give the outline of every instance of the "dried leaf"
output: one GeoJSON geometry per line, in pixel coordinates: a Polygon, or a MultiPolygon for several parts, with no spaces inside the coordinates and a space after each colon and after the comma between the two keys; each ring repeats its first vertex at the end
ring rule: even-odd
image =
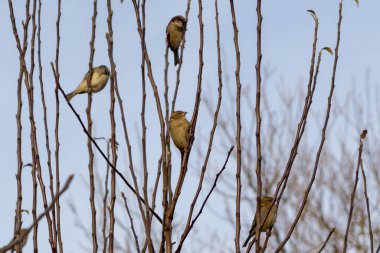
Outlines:
{"type": "Polygon", "coordinates": [[[307,10],[307,12],[309,12],[312,16],[314,19],[316,23],[318,20],[317,16],[314,10],[307,10]]]}
{"type": "Polygon", "coordinates": [[[361,136],[360,134],[361,139],[365,139],[367,134],[367,130],[366,129],[362,131],[361,136]]]}
{"type": "Polygon", "coordinates": [[[333,52],[331,48],[329,47],[325,47],[321,50],[324,50],[331,54],[332,56],[333,54],[333,52]]]}

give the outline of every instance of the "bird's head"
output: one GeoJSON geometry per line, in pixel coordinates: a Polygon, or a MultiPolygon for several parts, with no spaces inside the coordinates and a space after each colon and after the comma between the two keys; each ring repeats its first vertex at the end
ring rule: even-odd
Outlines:
{"type": "Polygon", "coordinates": [[[186,28],[187,22],[187,18],[186,20],[183,16],[179,15],[174,17],[173,17],[170,22],[176,26],[176,27],[181,28],[186,28]]]}
{"type": "Polygon", "coordinates": [[[100,65],[98,68],[104,71],[105,74],[109,76],[110,75],[110,71],[107,66],[103,65],[100,65]]]}
{"type": "Polygon", "coordinates": [[[261,204],[264,206],[272,205],[272,204],[274,200],[274,198],[269,196],[263,196],[261,200],[261,204]]]}
{"type": "Polygon", "coordinates": [[[170,119],[172,120],[176,120],[185,118],[185,116],[187,113],[188,112],[180,111],[174,111],[171,115],[170,119]]]}

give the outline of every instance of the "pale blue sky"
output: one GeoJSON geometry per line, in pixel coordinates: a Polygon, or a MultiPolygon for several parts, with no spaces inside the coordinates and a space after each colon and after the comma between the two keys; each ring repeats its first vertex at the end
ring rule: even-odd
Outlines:
{"type": "MultiPolygon", "coordinates": [[[[270,93],[283,78],[285,85],[294,86],[300,79],[306,80],[308,73],[314,24],[313,20],[306,10],[313,9],[318,15],[320,23],[318,49],[327,46],[334,47],[336,39],[338,0],[288,0],[263,1],[263,65],[277,70],[269,83],[264,83],[270,93]]],[[[0,72],[3,90],[0,94],[0,114],[3,119],[0,130],[0,151],[2,163],[0,174],[2,189],[0,196],[2,206],[0,210],[0,245],[5,244],[11,236],[13,228],[16,187],[15,175],[17,166],[16,149],[16,124],[15,117],[17,106],[16,94],[19,59],[12,32],[7,1],[0,1],[0,72]]],[[[353,77],[363,81],[367,69],[372,69],[371,80],[380,80],[380,30],[379,1],[362,1],[358,9],[354,0],[344,0],[341,46],[336,83],[336,94],[344,95],[353,77]]],[[[68,198],[73,200],[85,224],[90,227],[89,191],[84,181],[88,182],[87,163],[87,140],[74,116],[64,101],[61,105],[60,128],[61,151],[60,155],[61,183],[71,174],[76,174],[75,181],[62,199],[63,240],[65,252],[78,252],[78,244],[84,241],[82,232],[75,227],[75,221],[68,205],[68,198]]],[[[129,131],[132,136],[135,168],[140,170],[139,140],[135,130],[140,131],[141,89],[140,82],[141,78],[140,67],[141,57],[134,10],[130,2],[126,0],[122,5],[119,1],[112,1],[114,12],[113,24],[114,34],[114,51],[120,90],[123,96],[129,131]]],[[[61,84],[67,92],[74,89],[88,68],[89,46],[91,29],[92,1],[78,0],[62,0],[60,64],[61,84]]],[[[169,0],[157,1],[147,1],[147,45],[156,81],[158,85],[163,106],[163,79],[165,40],[165,30],[168,20],[173,16],[185,13],[186,1],[169,0]]],[[[241,54],[241,81],[244,88],[255,84],[254,66],[256,59],[256,1],[240,0],[235,2],[241,54]]],[[[198,11],[197,1],[192,1],[187,34],[187,41],[181,78],[181,86],[176,108],[192,113],[198,70],[199,31],[197,15],[198,11]]],[[[52,150],[55,145],[53,141],[54,129],[54,83],[49,62],[54,60],[56,37],[55,33],[56,1],[43,1],[42,20],[42,52],[45,90],[52,150]]],[[[214,1],[204,1],[205,46],[204,53],[203,95],[216,97],[217,75],[214,1]]],[[[222,60],[227,74],[234,80],[235,58],[229,1],[219,1],[221,41],[225,56],[222,60]]],[[[151,178],[155,173],[160,152],[158,120],[150,85],[147,78],[148,99],[147,104],[148,147],[149,165],[151,178]]],[[[110,132],[109,119],[109,89],[94,96],[93,103],[95,135],[108,137],[110,132]]],[[[105,1],[99,1],[98,7],[96,48],[94,65],[109,64],[105,34],[107,30],[105,1]]],[[[40,153],[44,170],[45,186],[48,186],[42,109],[39,93],[38,73],[35,73],[36,98],[35,109],[40,153]]],[[[318,105],[325,104],[331,76],[332,58],[325,55],[320,72],[321,95],[314,101],[318,105]]],[[[29,132],[29,121],[27,117],[27,101],[24,91],[23,124],[23,162],[31,162],[29,132]]],[[[193,195],[191,185],[197,182],[198,172],[190,172],[183,190],[184,198],[179,203],[178,210],[180,214],[187,213],[189,197],[193,195]]],[[[120,147],[118,167],[124,172],[128,166],[120,119],[117,123],[120,147]]],[[[24,209],[31,209],[31,178],[27,168],[24,173],[24,209]]],[[[206,137],[212,124],[204,107],[200,107],[199,130],[206,137]]],[[[13,1],[20,34],[21,22],[25,14],[24,5],[19,1],[13,1]]],[[[86,96],[78,96],[72,102],[85,120],[86,96]]],[[[209,229],[225,229],[226,234],[231,235],[228,227],[216,223],[207,210],[201,215],[210,218],[209,229]]],[[[169,85],[172,98],[175,77],[172,55],[170,53],[169,85]]],[[[105,170],[103,159],[97,155],[97,169],[103,178],[105,170]]],[[[221,168],[224,157],[214,157],[214,163],[219,166],[211,171],[221,168]]],[[[48,239],[40,239],[41,251],[48,250],[48,239]]],[[[40,237],[47,238],[44,220],[40,226],[40,237]]],[[[118,206],[119,216],[125,221],[126,217],[122,206],[118,206]]],[[[179,153],[173,150],[174,163],[178,163],[179,153]]],[[[24,223],[30,225],[31,215],[25,215],[24,223]]],[[[25,252],[30,252],[33,246],[30,239],[25,252]]],[[[119,179],[119,190],[127,191],[119,179]]],[[[236,163],[232,159],[228,167],[233,169],[236,163]]],[[[243,105],[243,111],[248,113],[247,107],[243,105]]],[[[234,244],[232,235],[229,244],[234,244]]],[[[39,201],[39,212],[43,209],[39,201]]],[[[119,110],[115,112],[119,119],[119,110]]]]}

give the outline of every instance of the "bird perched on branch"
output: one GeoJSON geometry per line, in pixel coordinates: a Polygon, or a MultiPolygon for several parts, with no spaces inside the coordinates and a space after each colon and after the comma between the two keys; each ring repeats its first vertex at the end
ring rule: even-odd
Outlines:
{"type": "Polygon", "coordinates": [[[176,111],[171,114],[171,115],[169,123],[169,128],[170,134],[175,145],[180,151],[181,152],[181,156],[183,159],[183,155],[186,149],[188,148],[190,136],[189,129],[190,131],[190,124],[186,117],[187,112],[180,111],[176,111]]]}
{"type": "Polygon", "coordinates": [[[166,31],[167,39],[167,43],[169,47],[174,54],[174,60],[176,66],[179,62],[179,52],[178,54],[179,47],[183,39],[186,30],[187,20],[182,16],[179,15],[172,18],[167,26],[166,31]]]}
{"type": "Polygon", "coordinates": [[[78,94],[93,92],[94,93],[101,91],[106,85],[110,76],[110,72],[107,66],[103,65],[96,67],[93,68],[93,71],[90,84],[91,86],[91,92],[88,88],[87,82],[88,78],[89,80],[90,72],[87,72],[80,84],[77,87],[74,91],[66,95],[69,101],[70,100],[75,96],[78,94]]]}
{"type": "MultiPolygon", "coordinates": [[[[263,196],[260,203],[260,215],[261,223],[263,224],[260,229],[261,232],[265,232],[273,226],[276,220],[277,210],[276,205],[272,203],[276,200],[272,197],[268,196],[263,196]],[[269,216],[266,218],[267,214],[269,216]],[[264,221],[265,217],[266,219],[264,223],[264,221]]],[[[246,240],[243,245],[243,247],[246,247],[251,238],[254,237],[257,224],[256,223],[256,216],[255,216],[247,239],[246,240]]]]}
{"type": "MultiPolygon", "coordinates": [[[[22,228],[20,231],[20,249],[24,248],[27,242],[29,233],[28,234],[28,229],[22,228]]],[[[0,248],[0,252],[2,253],[11,250],[11,252],[17,251],[16,250],[16,248],[17,244],[15,240],[15,238],[14,238],[5,246],[0,248]]]]}

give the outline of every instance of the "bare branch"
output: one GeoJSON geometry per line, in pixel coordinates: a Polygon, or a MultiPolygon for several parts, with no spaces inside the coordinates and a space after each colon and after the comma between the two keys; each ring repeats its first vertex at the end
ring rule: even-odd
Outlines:
{"type": "Polygon", "coordinates": [[[336,229],[335,227],[331,229],[325,241],[324,242],[324,243],[318,252],[319,253],[321,253],[326,246],[330,238],[335,231],[336,229]]]}
{"type": "Polygon", "coordinates": [[[137,235],[134,226],[133,219],[130,212],[127,202],[124,192],[121,192],[121,195],[124,201],[125,208],[126,208],[129,219],[131,224],[131,228],[134,238],[137,252],[141,252],[140,249],[140,248],[137,235]]]}
{"type": "Polygon", "coordinates": [[[361,158],[362,157],[363,145],[362,139],[360,137],[359,144],[359,148],[358,157],[355,175],[354,184],[353,189],[351,194],[351,198],[349,211],[347,223],[346,230],[344,238],[343,252],[345,253],[347,251],[348,243],[348,237],[350,226],[351,221],[354,207],[355,195],[359,178],[358,176],[359,172],[360,165],[362,161],[361,158]]]}
{"type": "Polygon", "coordinates": [[[45,211],[38,215],[38,216],[37,220],[27,228],[27,233],[24,234],[24,236],[12,241],[11,243],[4,247],[0,248],[0,253],[4,253],[9,250],[13,248],[16,244],[20,243],[24,238],[24,237],[28,236],[28,235],[35,225],[35,222],[37,222],[38,223],[41,219],[45,217],[48,212],[52,209],[55,204],[55,203],[60,196],[68,189],[74,177],[73,173],[72,175],[69,176],[64,185],[61,189],[54,197],[52,201],[49,206],[45,209],[45,211]]]}
{"type": "Polygon", "coordinates": [[[222,168],[217,174],[212,187],[203,202],[199,211],[195,217],[191,222],[190,226],[185,228],[185,230],[181,237],[181,239],[178,247],[175,252],[178,253],[181,251],[183,243],[185,240],[187,236],[193,227],[196,221],[199,217],[203,211],[204,208],[207,202],[207,201],[215,188],[216,188],[217,182],[221,174],[225,169],[229,159],[230,155],[232,152],[234,148],[234,146],[231,146],[230,150],[228,152],[226,159],[222,168]]]}
{"type": "MultiPolygon", "coordinates": [[[[232,22],[234,31],[234,40],[236,56],[236,69],[235,73],[236,81],[236,115],[237,127],[236,131],[237,157],[236,180],[236,220],[235,243],[235,250],[237,253],[240,252],[240,232],[241,228],[240,219],[241,192],[241,154],[242,150],[241,143],[241,120],[240,116],[241,96],[240,68],[240,53],[238,37],[238,29],[235,14],[234,1],[230,0],[230,6],[232,18],[232,22]]],[[[258,149],[261,155],[261,143],[258,149]]],[[[261,57],[261,48],[260,50],[260,59],[261,57]]],[[[257,85],[261,85],[258,82],[257,85]]],[[[259,4],[260,0],[258,0],[259,4]]],[[[259,67],[259,65],[256,66],[259,67]]]]}

